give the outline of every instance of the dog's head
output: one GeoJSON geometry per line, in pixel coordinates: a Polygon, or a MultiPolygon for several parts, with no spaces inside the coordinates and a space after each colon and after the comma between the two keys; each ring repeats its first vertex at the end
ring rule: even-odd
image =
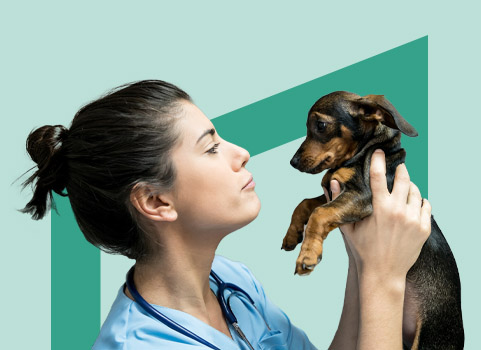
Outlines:
{"type": "Polygon", "coordinates": [[[360,144],[378,134],[387,131],[387,127],[398,130],[409,136],[413,137],[418,135],[415,129],[401,116],[390,102],[382,95],[367,95],[363,97],[356,94],[344,91],[337,91],[322,97],[312,106],[308,114],[306,138],[292,159],[290,165],[301,171],[315,174],[329,168],[335,168],[354,156],[357,152],[360,144]]]}

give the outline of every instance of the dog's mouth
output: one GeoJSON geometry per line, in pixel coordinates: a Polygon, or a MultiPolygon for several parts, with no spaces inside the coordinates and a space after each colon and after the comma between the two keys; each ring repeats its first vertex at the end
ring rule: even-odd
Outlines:
{"type": "Polygon", "coordinates": [[[331,160],[332,160],[333,155],[328,153],[325,157],[325,158],[320,161],[316,166],[309,169],[305,170],[305,172],[313,174],[317,174],[328,168],[332,166],[331,160]]]}
{"type": "Polygon", "coordinates": [[[317,174],[325,170],[325,166],[326,160],[322,160],[320,163],[313,168],[305,170],[305,172],[313,174],[317,174]]]}

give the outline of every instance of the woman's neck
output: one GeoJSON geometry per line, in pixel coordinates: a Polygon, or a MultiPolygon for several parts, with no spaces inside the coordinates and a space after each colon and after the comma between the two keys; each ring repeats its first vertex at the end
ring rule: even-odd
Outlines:
{"type": "MultiPolygon", "coordinates": [[[[149,260],[135,263],[134,282],[138,291],[147,302],[186,312],[198,318],[207,323],[211,323],[209,318],[212,309],[218,307],[218,302],[210,289],[209,276],[216,249],[221,239],[213,239],[214,235],[210,236],[209,239],[202,239],[201,235],[188,235],[171,232],[172,234],[163,235],[162,243],[156,253],[151,256],[149,260]]],[[[126,291],[127,295],[132,299],[131,295],[126,291]]]]}
{"type": "Polygon", "coordinates": [[[185,251],[181,254],[177,253],[171,254],[167,252],[146,262],[137,262],[135,266],[134,281],[140,294],[150,303],[179,309],[179,305],[186,301],[190,304],[196,300],[203,300],[210,292],[209,276],[215,251],[209,253],[193,254],[185,251]]]}

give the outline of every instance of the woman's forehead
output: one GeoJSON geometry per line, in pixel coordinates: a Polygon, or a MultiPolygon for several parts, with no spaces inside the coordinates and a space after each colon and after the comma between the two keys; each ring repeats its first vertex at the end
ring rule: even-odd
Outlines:
{"type": "Polygon", "coordinates": [[[190,147],[196,147],[205,142],[205,139],[210,137],[215,131],[215,129],[212,123],[198,107],[191,103],[185,103],[183,106],[184,111],[183,116],[180,121],[184,144],[190,147]],[[211,132],[213,128],[214,132],[211,132]]]}

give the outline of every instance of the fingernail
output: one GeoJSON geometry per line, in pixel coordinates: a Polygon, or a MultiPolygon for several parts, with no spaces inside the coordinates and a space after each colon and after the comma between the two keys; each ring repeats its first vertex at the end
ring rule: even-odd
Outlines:
{"type": "Polygon", "coordinates": [[[380,154],[384,153],[382,149],[376,149],[375,152],[376,153],[380,154]]]}
{"type": "Polygon", "coordinates": [[[340,191],[338,182],[334,180],[331,180],[330,184],[331,190],[332,192],[336,192],[336,193],[340,191]]]}

